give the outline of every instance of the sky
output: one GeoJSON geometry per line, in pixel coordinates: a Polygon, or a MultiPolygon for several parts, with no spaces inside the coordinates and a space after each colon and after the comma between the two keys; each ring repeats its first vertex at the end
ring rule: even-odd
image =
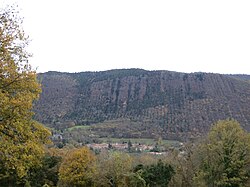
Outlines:
{"type": "Polygon", "coordinates": [[[0,7],[16,1],[21,10],[21,15],[24,19],[23,27],[32,40],[29,46],[29,51],[33,53],[30,63],[38,72],[55,71],[69,72],[98,71],[127,68],[140,68],[148,70],[166,70],[182,72],[206,72],[240,74],[250,74],[250,0],[244,0],[174,0],[69,0],[0,0],[0,7]]]}

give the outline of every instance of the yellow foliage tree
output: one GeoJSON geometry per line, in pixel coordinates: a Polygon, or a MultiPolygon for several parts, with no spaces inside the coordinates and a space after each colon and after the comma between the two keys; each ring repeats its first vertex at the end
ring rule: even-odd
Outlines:
{"type": "Polygon", "coordinates": [[[31,110],[33,101],[38,98],[41,88],[36,79],[36,73],[31,68],[28,62],[29,54],[25,49],[28,43],[28,40],[21,26],[22,21],[13,7],[8,7],[0,11],[0,183],[15,177],[20,179],[24,178],[30,168],[38,164],[44,150],[43,146],[48,140],[50,134],[48,130],[32,119],[33,114],[31,110]]]}
{"type": "Polygon", "coordinates": [[[95,174],[96,170],[96,159],[94,155],[86,146],[82,148],[70,151],[64,158],[59,170],[59,179],[60,181],[59,186],[69,186],[69,187],[73,186],[82,187],[90,187],[94,185],[93,182],[93,178],[95,174]]]}

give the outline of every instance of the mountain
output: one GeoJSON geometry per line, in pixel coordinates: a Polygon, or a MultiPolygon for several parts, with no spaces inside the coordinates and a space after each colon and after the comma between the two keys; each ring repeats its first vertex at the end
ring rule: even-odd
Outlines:
{"type": "Polygon", "coordinates": [[[232,75],[229,75],[229,76],[240,79],[241,80],[250,81],[250,75],[242,74],[236,74],[232,75]]]}
{"type": "Polygon", "coordinates": [[[76,125],[88,125],[97,124],[93,130],[115,137],[151,137],[160,136],[165,139],[183,139],[201,135],[207,132],[213,123],[221,119],[233,118],[239,121],[244,129],[250,131],[250,75],[227,75],[207,73],[182,73],[166,71],[148,71],[140,69],[121,69],[98,72],[92,72],[70,73],[50,72],[39,74],[38,77],[41,82],[43,91],[39,99],[34,105],[35,119],[49,126],[61,129],[76,125]],[[103,127],[101,124],[111,121],[113,125],[103,127]]]}

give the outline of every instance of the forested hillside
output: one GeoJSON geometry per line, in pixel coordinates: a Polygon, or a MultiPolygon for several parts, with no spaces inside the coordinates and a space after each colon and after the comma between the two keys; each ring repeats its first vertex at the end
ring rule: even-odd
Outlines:
{"type": "Polygon", "coordinates": [[[248,75],[226,75],[199,73],[188,74],[164,71],[147,71],[138,69],[122,70],[114,70],[103,72],[64,73],[50,72],[38,75],[39,80],[42,84],[38,83],[37,75],[28,62],[30,55],[27,49],[28,39],[22,27],[23,22],[14,6],[10,6],[0,11],[0,187],[146,187],[174,187],[179,186],[192,187],[197,186],[232,187],[250,187],[250,134],[241,127],[250,130],[249,123],[250,86],[248,75]],[[171,141],[169,139],[184,139],[199,135],[205,132],[209,132],[201,138],[185,142],[171,141]],[[47,128],[32,118],[34,114],[36,119],[53,128],[47,128]],[[216,120],[230,117],[234,119],[216,120]],[[42,90],[41,99],[37,100],[42,90]],[[33,104],[37,104],[33,112],[33,104]]]}
{"type": "Polygon", "coordinates": [[[67,73],[51,72],[39,74],[39,78],[42,84],[42,93],[40,99],[35,105],[35,118],[39,121],[50,126],[61,128],[77,125],[89,125],[106,121],[115,120],[120,120],[119,126],[115,127],[96,129],[98,131],[106,131],[116,137],[154,137],[156,134],[167,139],[182,139],[188,137],[196,136],[207,132],[210,128],[211,124],[221,119],[232,118],[238,120],[245,129],[249,131],[250,113],[250,85],[248,81],[249,75],[226,75],[207,73],[190,73],[192,74],[164,71],[147,71],[140,69],[124,69],[98,72],[67,73]],[[122,120],[127,122],[122,126],[122,120]]]}

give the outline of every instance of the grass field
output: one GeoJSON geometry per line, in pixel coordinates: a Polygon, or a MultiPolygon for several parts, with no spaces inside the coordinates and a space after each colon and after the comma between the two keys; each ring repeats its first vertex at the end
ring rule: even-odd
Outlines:
{"type": "MultiPolygon", "coordinates": [[[[83,126],[78,125],[67,129],[69,133],[70,132],[73,132],[83,134],[86,136],[91,135],[89,134],[94,135],[95,139],[97,139],[104,143],[120,143],[127,142],[131,141],[132,144],[141,143],[139,144],[150,145],[155,145],[157,141],[156,139],[152,138],[115,138],[107,137],[113,135],[114,131],[113,131],[115,128],[116,132],[114,133],[119,134],[119,130],[122,134],[127,128],[128,132],[127,131],[126,135],[129,134],[133,137],[133,133],[138,131],[137,124],[136,122],[129,122],[129,120],[122,119],[124,120],[114,120],[106,121],[101,123],[89,125],[81,125],[83,126]],[[98,138],[100,137],[106,137],[104,138],[98,138]],[[126,128],[123,127],[125,126],[126,128]]],[[[164,140],[164,139],[160,141],[160,144],[166,146],[175,146],[173,147],[179,146],[180,142],[179,141],[169,140],[164,140]]]]}
{"type": "MultiPolygon", "coordinates": [[[[153,139],[143,139],[127,138],[99,138],[101,141],[106,142],[115,143],[119,143],[128,142],[130,140],[132,144],[137,143],[148,145],[153,145],[157,142],[153,139]]],[[[178,141],[168,140],[162,140],[162,144],[165,145],[176,145],[180,143],[178,141]]]]}
{"type": "Polygon", "coordinates": [[[77,130],[78,129],[82,129],[86,130],[90,128],[91,128],[91,126],[83,125],[85,126],[82,125],[80,126],[76,126],[69,128],[68,127],[68,131],[77,130]]]}

